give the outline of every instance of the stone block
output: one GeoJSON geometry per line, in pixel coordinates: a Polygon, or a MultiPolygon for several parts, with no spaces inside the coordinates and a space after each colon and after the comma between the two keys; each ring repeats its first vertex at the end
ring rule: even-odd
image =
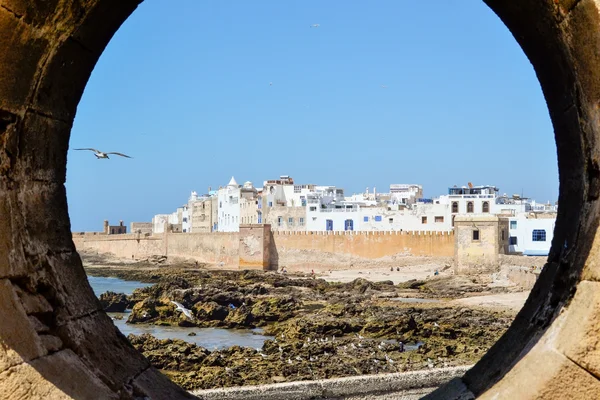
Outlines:
{"type": "Polygon", "coordinates": [[[528,353],[505,375],[503,379],[477,398],[481,400],[504,399],[517,399],[521,400],[538,399],[550,400],[579,399],[584,400],[597,398],[600,388],[600,382],[588,372],[548,345],[541,341],[528,353]]]}
{"type": "Polygon", "coordinates": [[[0,398],[7,399],[88,399],[116,399],[120,398],[96,377],[92,375],[86,367],[72,351],[64,350],[54,354],[36,359],[28,364],[22,364],[0,374],[0,398]]]}
{"type": "Polygon", "coordinates": [[[585,262],[584,267],[582,274],[582,280],[600,281],[600,229],[597,229],[587,258],[585,262]]]}
{"type": "Polygon", "coordinates": [[[114,390],[120,390],[123,384],[130,381],[137,375],[149,367],[149,363],[128,341],[118,330],[110,319],[103,311],[100,311],[69,322],[57,328],[53,333],[62,339],[65,347],[74,350],[85,364],[94,371],[100,379],[114,390]]]}
{"type": "Polygon", "coordinates": [[[92,289],[88,282],[78,254],[74,252],[72,253],[60,253],[47,256],[44,262],[48,262],[48,267],[53,273],[47,275],[43,274],[38,283],[43,283],[50,291],[49,295],[54,297],[53,301],[57,302],[63,306],[58,310],[55,311],[56,324],[60,325],[75,318],[95,312],[102,309],[99,301],[94,294],[92,289]]]}
{"type": "MultiPolygon", "coordinates": [[[[2,0],[3,6],[21,18],[25,22],[34,26],[38,26],[42,25],[51,17],[55,15],[56,10],[59,0],[2,0]]],[[[62,3],[74,3],[71,1],[62,1],[62,3]]]]}
{"type": "Polygon", "coordinates": [[[597,67],[600,63],[600,53],[598,50],[600,47],[600,15],[597,1],[593,0],[582,0],[578,1],[574,4],[575,0],[567,1],[563,0],[564,6],[571,10],[564,22],[565,28],[569,34],[567,35],[573,57],[574,66],[581,84],[582,89],[589,100],[596,101],[600,101],[600,72],[597,67]]]}
{"type": "Polygon", "coordinates": [[[21,364],[6,371],[0,372],[0,398],[4,399],[35,400],[43,400],[47,399],[58,400],[71,400],[73,399],[50,382],[33,367],[28,364],[21,364]]]}
{"type": "Polygon", "coordinates": [[[558,350],[579,365],[600,379],[600,283],[596,282],[583,281],[578,284],[577,291],[566,312],[561,318],[564,318],[564,323],[562,323],[556,341],[558,350]]]}
{"type": "Polygon", "coordinates": [[[11,209],[12,212],[21,212],[25,223],[23,227],[23,234],[26,239],[24,246],[27,253],[34,255],[44,255],[50,252],[63,252],[76,251],[72,239],[65,188],[63,184],[34,181],[27,181],[21,183],[18,193],[19,209],[11,209]]]}
{"type": "Polygon", "coordinates": [[[0,54],[0,101],[0,109],[16,112],[20,111],[35,86],[35,77],[38,66],[49,45],[48,41],[43,36],[38,34],[29,26],[20,22],[16,16],[4,8],[0,7],[0,54]]]}
{"type": "Polygon", "coordinates": [[[140,392],[146,394],[153,399],[159,400],[162,399],[168,400],[173,399],[199,399],[172,382],[164,375],[154,368],[149,368],[140,374],[133,382],[133,387],[136,392],[140,392]]]}
{"type": "Polygon", "coordinates": [[[66,181],[66,171],[67,155],[71,125],[33,112],[27,112],[23,120],[19,144],[19,149],[22,154],[16,167],[20,171],[24,178],[29,180],[46,181],[62,184],[66,181]]]}
{"type": "Polygon", "coordinates": [[[42,71],[32,103],[34,109],[52,117],[66,122],[71,123],[75,117],[76,109],[85,88],[87,82],[100,54],[94,54],[73,39],[69,38],[62,43],[50,58],[42,71]]]}
{"type": "Polygon", "coordinates": [[[0,371],[5,370],[11,366],[18,362],[25,362],[37,358],[46,354],[46,351],[39,338],[33,326],[21,305],[10,281],[4,279],[0,281],[0,314],[2,317],[0,324],[0,371]]]}

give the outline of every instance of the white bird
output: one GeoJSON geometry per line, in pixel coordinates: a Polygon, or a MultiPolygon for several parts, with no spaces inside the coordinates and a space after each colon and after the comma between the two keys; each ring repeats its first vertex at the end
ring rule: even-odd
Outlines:
{"type": "Polygon", "coordinates": [[[433,326],[434,324],[434,327],[439,327],[439,324],[436,322],[434,322],[433,326]]]}
{"type": "Polygon", "coordinates": [[[279,348],[279,352],[283,352],[283,349],[280,345],[279,348]]]}
{"type": "Polygon", "coordinates": [[[273,83],[271,82],[269,84],[271,87],[273,83]]]}
{"type": "Polygon", "coordinates": [[[382,89],[383,87],[384,89],[388,87],[387,85],[380,85],[382,89]]]}
{"type": "Polygon", "coordinates": [[[302,361],[302,358],[299,356],[298,355],[295,359],[298,361],[302,361]]]}
{"type": "Polygon", "coordinates": [[[310,27],[312,28],[313,27],[317,28],[320,27],[320,24],[316,23],[318,24],[312,24],[310,27]]]}
{"type": "Polygon", "coordinates": [[[103,152],[93,148],[79,148],[73,150],[86,150],[93,151],[95,156],[99,159],[109,159],[108,154],[113,154],[128,158],[133,158],[129,156],[122,153],[116,152],[103,152]]]}
{"type": "Polygon", "coordinates": [[[289,364],[293,364],[292,360],[288,358],[287,363],[289,364]]]}
{"type": "Polygon", "coordinates": [[[171,300],[172,303],[176,305],[176,311],[180,311],[188,318],[192,320],[194,319],[193,315],[192,315],[190,310],[186,308],[180,303],[171,300]]]}
{"type": "Polygon", "coordinates": [[[257,353],[264,358],[265,358],[269,357],[265,354],[261,352],[257,353]]]}

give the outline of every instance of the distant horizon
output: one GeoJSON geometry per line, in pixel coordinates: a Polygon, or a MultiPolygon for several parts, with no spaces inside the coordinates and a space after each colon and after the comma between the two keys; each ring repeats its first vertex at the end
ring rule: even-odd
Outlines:
{"type": "Polygon", "coordinates": [[[402,3],[386,0],[373,3],[307,0],[299,4],[265,0],[259,3],[200,2],[180,0],[177,14],[168,13],[164,2],[143,2],[113,37],[93,71],[78,107],[71,135],[66,185],[71,223],[75,231],[91,230],[104,220],[146,221],[155,214],[167,213],[186,202],[191,192],[226,185],[231,178],[258,183],[287,173],[299,183],[338,185],[349,195],[374,187],[387,192],[391,183],[412,182],[422,185],[427,198],[443,195],[452,185],[480,184],[497,186],[502,194],[522,193],[543,203],[558,199],[558,166],[552,125],[536,73],[508,29],[482,1],[463,1],[402,3]],[[90,151],[72,151],[76,148],[92,148],[131,155],[132,159],[117,157],[97,161],[90,151]]]}

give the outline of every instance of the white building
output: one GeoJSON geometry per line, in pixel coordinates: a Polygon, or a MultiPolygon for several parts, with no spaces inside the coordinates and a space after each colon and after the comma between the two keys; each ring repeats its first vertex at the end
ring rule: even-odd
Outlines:
{"type": "Polygon", "coordinates": [[[285,206],[286,207],[304,207],[306,204],[306,199],[308,194],[314,192],[318,187],[315,185],[310,184],[302,185],[295,184],[292,177],[284,175],[277,179],[264,181],[262,193],[263,201],[265,207],[285,206]]]}
{"type": "MultiPolygon", "coordinates": [[[[351,201],[343,197],[343,191],[333,188],[326,191],[309,195],[306,212],[307,218],[306,228],[309,231],[448,231],[452,229],[450,212],[448,204],[441,204],[430,201],[426,203],[416,203],[411,206],[403,204],[391,205],[389,200],[380,201],[379,204],[375,204],[376,195],[363,201],[351,201]]],[[[355,194],[350,199],[358,199],[355,194]]]]}
{"type": "Polygon", "coordinates": [[[528,215],[523,214],[513,217],[509,217],[509,253],[522,253],[523,255],[538,256],[547,256],[549,253],[553,236],[556,219],[555,214],[549,214],[541,215],[536,213],[532,213],[528,215]]]}
{"type": "Polygon", "coordinates": [[[413,184],[390,184],[390,199],[392,204],[403,204],[408,205],[415,204],[417,200],[423,197],[423,189],[421,185],[413,184]]]}
{"type": "Polygon", "coordinates": [[[191,222],[191,217],[190,219],[191,214],[189,210],[189,206],[187,204],[182,207],[182,232],[187,233],[191,232],[192,223],[191,222]]]}
{"type": "Polygon", "coordinates": [[[241,186],[237,184],[236,180],[233,176],[227,186],[219,188],[218,193],[218,231],[223,232],[235,232],[239,231],[240,217],[240,208],[241,186]]]}
{"type": "Polygon", "coordinates": [[[179,209],[173,213],[169,214],[159,214],[154,216],[152,220],[152,230],[153,234],[165,233],[165,226],[168,229],[173,227],[177,228],[180,224],[179,216],[181,209],[179,209]]]}

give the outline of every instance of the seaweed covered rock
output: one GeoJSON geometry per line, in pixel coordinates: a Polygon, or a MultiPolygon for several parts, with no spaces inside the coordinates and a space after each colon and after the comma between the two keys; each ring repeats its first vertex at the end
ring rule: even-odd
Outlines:
{"type": "Polygon", "coordinates": [[[116,293],[111,291],[107,291],[99,296],[99,299],[104,311],[109,312],[124,312],[128,307],[129,301],[126,295],[122,293],[116,293]]]}

